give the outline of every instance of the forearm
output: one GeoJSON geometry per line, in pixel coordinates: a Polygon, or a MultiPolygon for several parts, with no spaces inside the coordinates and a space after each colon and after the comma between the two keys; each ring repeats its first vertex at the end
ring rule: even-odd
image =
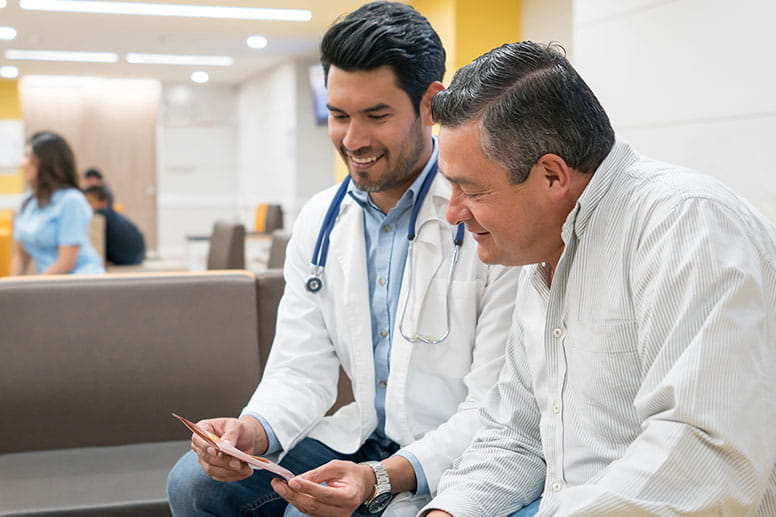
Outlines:
{"type": "Polygon", "coordinates": [[[415,472],[410,462],[402,456],[395,455],[386,459],[381,462],[388,474],[391,485],[391,491],[395,494],[408,491],[415,491],[417,484],[415,472]]]}
{"type": "Polygon", "coordinates": [[[52,265],[41,273],[42,274],[50,275],[55,274],[67,274],[73,271],[77,262],[78,252],[80,247],[77,245],[69,245],[65,246],[59,246],[57,259],[52,265]]]}

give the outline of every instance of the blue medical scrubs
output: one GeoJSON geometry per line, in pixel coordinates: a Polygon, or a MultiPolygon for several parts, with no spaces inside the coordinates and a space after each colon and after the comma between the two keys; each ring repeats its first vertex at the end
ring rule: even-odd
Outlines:
{"type": "Polygon", "coordinates": [[[81,191],[75,188],[65,188],[54,191],[48,204],[40,208],[36,198],[32,196],[15,219],[14,228],[14,238],[34,260],[36,268],[39,273],[49,268],[58,259],[58,250],[59,246],[78,245],[79,249],[75,266],[71,273],[78,274],[94,274],[105,273],[102,259],[93,247],[89,239],[89,225],[93,212],[81,191]]]}

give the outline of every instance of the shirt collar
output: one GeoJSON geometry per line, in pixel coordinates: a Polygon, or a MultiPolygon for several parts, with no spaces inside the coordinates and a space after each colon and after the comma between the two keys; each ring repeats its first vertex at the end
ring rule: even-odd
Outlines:
{"type": "MultiPolygon", "coordinates": [[[[422,184],[437,161],[438,155],[438,148],[436,136],[432,136],[432,153],[421,172],[400,199],[396,206],[398,208],[403,209],[413,205],[422,184]]],[[[352,198],[363,208],[371,207],[380,210],[371,201],[369,197],[369,193],[357,188],[351,180],[348,186],[348,195],[352,198]]]]}
{"type": "Polygon", "coordinates": [[[638,153],[627,143],[618,139],[615,143],[607,156],[595,172],[571,211],[568,215],[562,229],[563,241],[567,243],[573,231],[579,236],[583,234],[596,209],[611,187],[615,179],[628,167],[639,159],[638,153]]]}

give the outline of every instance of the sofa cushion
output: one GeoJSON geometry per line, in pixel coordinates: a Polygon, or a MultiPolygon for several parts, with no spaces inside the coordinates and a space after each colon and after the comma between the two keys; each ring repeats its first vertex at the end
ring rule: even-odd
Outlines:
{"type": "Polygon", "coordinates": [[[135,274],[0,281],[0,401],[5,425],[0,426],[0,453],[153,442],[183,439],[189,435],[183,426],[169,415],[172,410],[195,421],[206,417],[238,414],[259,380],[257,301],[255,277],[245,271],[190,274],[135,274]]]}
{"type": "Polygon", "coordinates": [[[188,450],[190,444],[187,440],[170,442],[16,453],[0,455],[0,516],[45,516],[66,515],[70,517],[138,515],[149,516],[169,516],[165,487],[167,474],[180,456],[188,450]]]}

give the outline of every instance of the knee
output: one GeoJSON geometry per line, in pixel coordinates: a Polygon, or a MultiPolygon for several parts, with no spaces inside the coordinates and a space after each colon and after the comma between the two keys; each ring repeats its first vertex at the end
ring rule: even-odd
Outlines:
{"type": "Polygon", "coordinates": [[[214,481],[205,474],[197,460],[197,456],[193,451],[189,451],[179,459],[168,475],[167,482],[167,494],[170,507],[175,516],[197,515],[195,510],[198,506],[198,498],[206,496],[210,490],[207,486],[214,481]]]}

